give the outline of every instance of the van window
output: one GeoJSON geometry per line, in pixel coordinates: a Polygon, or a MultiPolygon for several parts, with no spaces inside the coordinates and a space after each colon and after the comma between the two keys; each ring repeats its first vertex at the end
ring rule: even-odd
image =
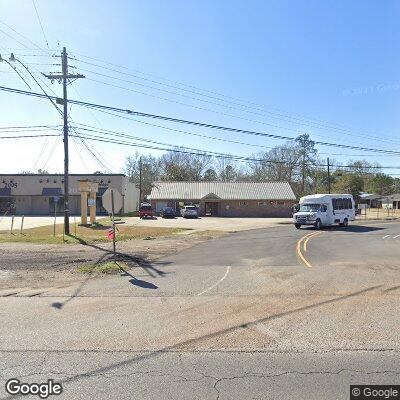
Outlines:
{"type": "Polygon", "coordinates": [[[345,210],[352,209],[353,207],[352,202],[350,198],[333,198],[332,201],[332,205],[334,210],[345,210]]]}
{"type": "Polygon", "coordinates": [[[311,204],[302,204],[300,207],[300,211],[307,212],[315,212],[319,211],[319,210],[321,206],[320,204],[313,204],[309,203],[311,204]]]}

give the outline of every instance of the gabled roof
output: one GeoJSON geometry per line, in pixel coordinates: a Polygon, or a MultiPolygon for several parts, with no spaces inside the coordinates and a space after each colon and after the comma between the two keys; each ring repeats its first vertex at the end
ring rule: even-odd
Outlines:
{"type": "Polygon", "coordinates": [[[359,195],[360,199],[369,200],[376,200],[381,198],[382,196],[375,194],[366,193],[362,193],[359,195]]]}
{"type": "Polygon", "coordinates": [[[208,197],[213,198],[218,198],[222,200],[295,200],[296,198],[288,182],[155,182],[149,198],[153,200],[200,200],[208,197]]]}

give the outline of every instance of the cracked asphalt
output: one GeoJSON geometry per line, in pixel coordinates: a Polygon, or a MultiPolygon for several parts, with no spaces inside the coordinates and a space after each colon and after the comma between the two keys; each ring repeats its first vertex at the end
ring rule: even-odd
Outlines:
{"type": "MultiPolygon", "coordinates": [[[[15,376],[25,382],[43,382],[50,378],[62,383],[65,392],[58,398],[75,399],[325,399],[349,399],[349,384],[399,384],[400,318],[398,311],[400,303],[400,223],[370,223],[353,225],[347,229],[327,229],[309,239],[305,248],[303,236],[313,233],[308,229],[298,231],[289,226],[240,232],[204,242],[182,251],[133,268],[116,276],[90,277],[58,286],[42,284],[34,287],[27,282],[0,291],[0,376],[3,381],[15,376]]],[[[15,399],[5,392],[3,384],[0,388],[0,399],[15,399]]],[[[135,254],[134,243],[126,243],[125,253],[135,254]]],[[[82,250],[75,255],[83,259],[82,250]]]]}

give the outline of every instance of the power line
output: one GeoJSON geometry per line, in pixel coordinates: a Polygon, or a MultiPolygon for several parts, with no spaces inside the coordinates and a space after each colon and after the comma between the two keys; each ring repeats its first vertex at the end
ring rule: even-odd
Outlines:
{"type": "Polygon", "coordinates": [[[33,5],[36,13],[37,18],[41,28],[42,33],[46,43],[48,49],[49,49],[49,45],[48,42],[43,26],[38,10],[36,6],[35,0],[32,0],[33,5]]]}
{"type": "MultiPolygon", "coordinates": [[[[123,115],[102,110],[97,110],[97,111],[123,119],[129,120],[135,122],[145,125],[151,126],[183,134],[208,139],[224,142],[243,145],[253,147],[267,149],[273,149],[274,147],[257,144],[238,141],[211,136],[179,129],[169,127],[140,120],[123,115]]],[[[332,153],[319,152],[319,154],[324,155],[342,156],[351,157],[362,157],[371,156],[378,157],[399,156],[396,154],[354,154],[332,153]]],[[[92,126],[83,124],[78,124],[91,128],[95,128],[92,126]]]]}
{"type": "MultiPolygon", "coordinates": [[[[217,152],[183,146],[178,146],[179,148],[190,152],[190,154],[202,154],[212,156],[237,159],[263,163],[286,164],[288,162],[262,158],[249,157],[217,152]]],[[[113,131],[81,128],[84,130],[99,133],[110,136],[113,136],[131,139],[148,143],[152,143],[164,146],[172,147],[173,149],[156,147],[151,145],[142,145],[147,147],[144,147],[158,150],[175,151],[179,152],[172,144],[151,140],[144,138],[120,133],[113,131]]],[[[392,169],[398,169],[400,166],[377,166],[372,166],[368,168],[379,169],[383,168],[392,169]]],[[[337,168],[359,168],[359,166],[349,165],[333,165],[337,168]]],[[[312,164],[306,164],[307,166],[324,167],[327,165],[314,163],[312,164]]],[[[100,139],[104,139],[103,137],[94,135],[86,135],[83,137],[92,137],[100,139]]],[[[304,166],[303,162],[293,166],[304,166]]],[[[119,144],[125,144],[128,142],[122,142],[119,144]]]]}
{"type": "Polygon", "coordinates": [[[24,39],[33,45],[37,49],[30,49],[24,44],[20,42],[14,38],[10,36],[13,40],[15,40],[24,47],[25,51],[27,50],[30,51],[35,51],[39,50],[43,52],[43,51],[47,52],[48,51],[54,51],[49,49],[48,50],[44,49],[39,46],[26,36],[22,34],[9,25],[2,21],[0,21],[1,24],[5,26],[24,39]]]}
{"type": "Polygon", "coordinates": [[[53,129],[57,129],[61,126],[59,125],[28,125],[26,126],[12,126],[0,127],[0,131],[3,130],[17,130],[35,129],[39,129],[43,130],[48,129],[52,130],[53,129]]]}
{"type": "Polygon", "coordinates": [[[52,137],[61,136],[58,134],[59,135],[51,134],[42,134],[38,135],[24,135],[6,136],[0,136],[0,139],[13,139],[26,138],[30,138],[47,137],[52,137]]]}
{"type": "MultiPolygon", "coordinates": [[[[59,142],[58,139],[58,137],[56,137],[52,148],[51,149],[48,157],[44,164],[43,163],[42,169],[44,169],[53,155],[59,142]]],[[[61,136],[60,134],[59,136],[61,136]]]]}
{"type": "MultiPolygon", "coordinates": [[[[300,114],[292,113],[278,109],[279,113],[260,108],[248,106],[242,103],[234,102],[225,100],[219,97],[209,96],[199,92],[185,89],[174,86],[126,72],[121,71],[74,58],[76,61],[108,70],[116,73],[134,77],[138,79],[144,80],[161,85],[174,88],[183,91],[231,104],[248,109],[256,110],[262,113],[243,110],[236,107],[232,107],[219,103],[212,102],[205,100],[165,90],[152,86],[145,85],[104,74],[88,70],[88,72],[113,79],[119,80],[176,95],[194,99],[192,100],[207,102],[212,104],[258,115],[266,116],[294,124],[306,126],[320,129],[329,130],[362,137],[367,137],[364,130],[351,128],[345,125],[341,124],[327,122],[319,119],[311,119],[300,114]],[[292,115],[300,115],[302,118],[290,116],[292,115]],[[358,136],[355,132],[359,132],[358,136]]],[[[108,85],[128,90],[127,88],[121,87],[110,84],[108,85]]],[[[283,127],[278,128],[293,130],[293,128],[283,127]]],[[[166,101],[174,101],[169,99],[159,98],[166,101]]],[[[181,102],[180,104],[192,107],[192,106],[181,102]]],[[[376,136],[368,136],[372,139],[376,139],[376,136]]],[[[394,141],[390,139],[383,139],[386,141],[394,141]]],[[[107,84],[101,81],[97,81],[98,83],[107,84]]],[[[255,104],[257,103],[246,102],[250,104],[255,104]]],[[[259,121],[251,121],[254,122],[263,123],[259,121]]],[[[219,94],[221,97],[227,96],[219,94]]],[[[205,110],[212,112],[214,110],[205,110]]],[[[115,64],[107,63],[115,66],[115,64]]],[[[121,68],[129,68],[118,66],[121,68]]],[[[378,138],[382,140],[382,136],[378,138]]],[[[146,93],[140,93],[147,95],[146,93]]]]}
{"type": "MultiPolygon", "coordinates": [[[[175,123],[184,124],[234,133],[241,133],[249,135],[272,138],[276,139],[293,141],[297,138],[287,136],[247,130],[243,129],[227,127],[218,125],[199,122],[164,116],[155,114],[145,113],[128,109],[124,109],[117,107],[68,99],[69,103],[99,110],[104,110],[111,111],[148,118],[161,120],[175,123]]],[[[314,144],[323,146],[343,148],[356,150],[392,154],[396,154],[400,155],[400,151],[396,151],[387,149],[372,148],[334,143],[318,141],[313,140],[314,144]]],[[[0,90],[12,93],[26,95],[41,98],[46,98],[52,96],[45,96],[39,93],[32,92],[1,86],[0,85],[0,90]]],[[[58,97],[52,97],[53,100],[58,100],[58,97]]]]}
{"type": "MultiPolygon", "coordinates": [[[[237,144],[253,147],[260,148],[271,149],[274,147],[271,147],[255,144],[226,139],[196,133],[172,128],[161,125],[149,123],[149,122],[142,121],[127,117],[122,115],[110,113],[106,111],[100,111],[102,112],[119,117],[133,121],[138,123],[156,127],[184,134],[213,140],[237,144]]],[[[89,125],[81,124],[77,124],[87,127],[92,128],[96,128],[89,125]]],[[[111,132],[113,131],[108,131],[111,132]]]]}

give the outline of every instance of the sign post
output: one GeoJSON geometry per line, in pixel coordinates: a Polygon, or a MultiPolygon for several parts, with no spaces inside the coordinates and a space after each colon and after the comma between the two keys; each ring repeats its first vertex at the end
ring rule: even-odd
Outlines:
{"type": "Polygon", "coordinates": [[[57,210],[57,206],[59,199],[59,197],[58,196],[54,196],[54,221],[53,232],[53,236],[57,235],[56,234],[56,226],[57,210]]]}
{"type": "Polygon", "coordinates": [[[116,235],[115,226],[114,211],[115,213],[114,204],[114,192],[112,188],[111,191],[111,195],[112,213],[112,220],[113,238],[113,249],[114,263],[116,260],[116,243],[115,239],[116,235]]]}
{"type": "Polygon", "coordinates": [[[102,204],[103,206],[111,216],[112,222],[112,227],[111,232],[108,233],[108,238],[113,240],[113,253],[114,261],[116,261],[116,236],[115,217],[115,213],[118,213],[122,208],[123,204],[123,200],[122,196],[117,189],[109,188],[105,192],[102,197],[102,204]]]}

